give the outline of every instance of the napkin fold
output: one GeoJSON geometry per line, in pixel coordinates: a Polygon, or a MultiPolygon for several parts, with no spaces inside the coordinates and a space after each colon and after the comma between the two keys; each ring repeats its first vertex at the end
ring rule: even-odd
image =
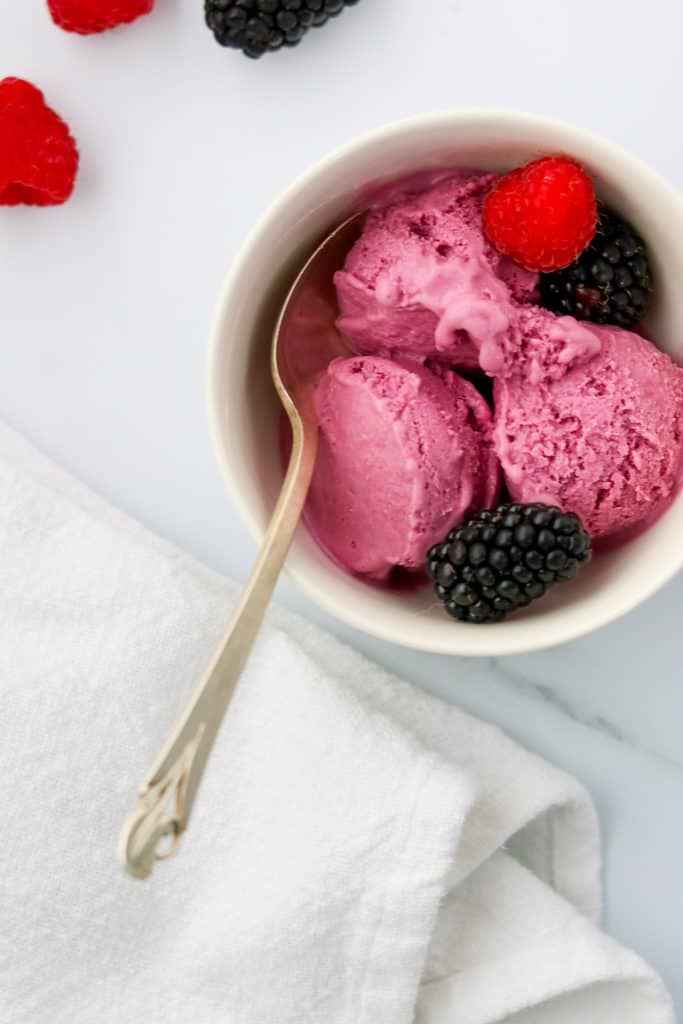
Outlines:
{"type": "Polygon", "coordinates": [[[0,851],[0,1021],[15,1024],[120,1024],[124,1021],[254,1024],[462,1024],[560,1024],[598,1020],[603,1024],[671,1024],[672,1005],[657,976],[642,960],[600,932],[600,844],[592,802],[575,780],[517,746],[501,732],[398,681],[321,631],[282,610],[272,609],[219,737],[181,853],[142,883],[124,877],[114,857],[118,831],[135,802],[135,788],[187,697],[224,626],[236,589],[107,505],[3,427],[0,433],[0,797],[6,824],[0,851]]]}

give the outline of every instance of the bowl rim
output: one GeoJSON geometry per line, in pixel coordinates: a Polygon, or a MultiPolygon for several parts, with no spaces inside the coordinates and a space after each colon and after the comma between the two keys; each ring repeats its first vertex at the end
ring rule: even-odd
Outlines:
{"type": "MultiPolygon", "coordinates": [[[[259,545],[265,534],[240,490],[223,442],[217,389],[218,367],[220,361],[222,329],[238,281],[254,249],[260,245],[262,235],[272,220],[305,188],[338,162],[365,148],[424,127],[494,126],[504,119],[508,125],[561,132],[569,143],[572,136],[594,149],[599,156],[629,165],[636,173],[649,179],[683,217],[683,194],[660,172],[618,144],[569,122],[544,115],[500,107],[453,107],[421,113],[384,123],[354,136],[330,150],[294,178],[265,208],[241,243],[226,272],[211,318],[205,368],[205,399],[209,432],[215,456],[229,494],[249,532],[259,545]]],[[[300,591],[324,611],[354,628],[388,642],[414,650],[440,654],[473,657],[507,656],[550,649],[595,632],[629,613],[673,579],[683,566],[683,544],[680,556],[637,588],[631,588],[592,622],[571,617],[553,625],[552,630],[538,630],[522,642],[494,643],[488,651],[481,651],[481,640],[473,637],[471,646],[460,632],[454,642],[420,641],[420,635],[405,637],[377,620],[369,628],[367,620],[350,605],[338,600],[309,580],[306,573],[286,564],[284,571],[300,591]]]]}

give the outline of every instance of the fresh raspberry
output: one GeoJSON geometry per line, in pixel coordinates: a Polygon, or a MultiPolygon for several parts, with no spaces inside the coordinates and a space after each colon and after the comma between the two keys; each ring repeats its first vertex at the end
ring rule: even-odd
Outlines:
{"type": "Polygon", "coordinates": [[[134,20],[140,16],[151,12],[155,0],[48,0],[48,6],[54,22],[65,30],[81,34],[88,34],[100,32],[134,20]]]}
{"type": "Polygon", "coordinates": [[[78,153],[75,142],[66,124],[45,102],[42,93],[32,84],[17,78],[6,78],[0,82],[0,205],[14,205],[23,204],[43,206],[62,204],[72,193],[78,166],[78,153]]]}
{"type": "Polygon", "coordinates": [[[576,259],[591,241],[596,231],[598,214],[594,186],[586,173],[574,160],[561,156],[549,156],[534,161],[503,176],[486,198],[484,209],[484,229],[491,243],[501,252],[526,269],[547,272],[566,267],[576,259]]]}

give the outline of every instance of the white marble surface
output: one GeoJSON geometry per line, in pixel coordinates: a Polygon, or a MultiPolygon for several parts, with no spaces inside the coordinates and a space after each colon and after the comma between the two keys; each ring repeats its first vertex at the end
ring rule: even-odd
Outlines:
{"type": "MultiPolygon", "coordinates": [[[[681,128],[683,8],[672,0],[573,0],[572,4],[533,0],[366,0],[298,49],[254,63],[216,47],[202,23],[201,0],[159,0],[153,17],[99,38],[70,37],[53,27],[42,4],[0,0],[0,75],[17,74],[34,80],[70,121],[82,147],[82,171],[76,196],[60,210],[0,210],[0,416],[94,488],[168,538],[236,579],[245,577],[254,547],[228,503],[207,442],[203,405],[203,363],[208,320],[225,268],[255,216],[288,180],[331,146],[384,120],[450,105],[497,105],[532,110],[576,121],[625,145],[683,186],[681,128]]],[[[683,741],[683,677],[680,647],[683,576],[625,620],[579,642],[534,656],[478,661],[411,654],[330,622],[284,582],[279,599],[326,625],[386,665],[442,697],[501,725],[526,745],[578,775],[596,797],[605,827],[607,928],[650,960],[664,975],[683,1011],[683,741]]]]}

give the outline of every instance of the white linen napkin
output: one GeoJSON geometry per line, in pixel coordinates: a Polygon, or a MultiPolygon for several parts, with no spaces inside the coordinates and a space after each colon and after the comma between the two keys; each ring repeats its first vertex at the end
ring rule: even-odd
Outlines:
{"type": "Polygon", "coordinates": [[[50,464],[7,428],[0,428],[0,787],[4,824],[0,855],[0,1020],[5,1024],[116,1024],[124,1022],[216,1024],[481,1024],[485,1022],[670,1024],[671,1002],[653,971],[598,930],[600,844],[592,804],[577,782],[512,743],[500,732],[399,682],[309,624],[275,609],[250,661],[212,758],[181,853],[143,883],[125,878],[114,857],[118,831],[134,803],[136,785],[189,694],[224,625],[235,588],[115,511],[50,464]]]}

